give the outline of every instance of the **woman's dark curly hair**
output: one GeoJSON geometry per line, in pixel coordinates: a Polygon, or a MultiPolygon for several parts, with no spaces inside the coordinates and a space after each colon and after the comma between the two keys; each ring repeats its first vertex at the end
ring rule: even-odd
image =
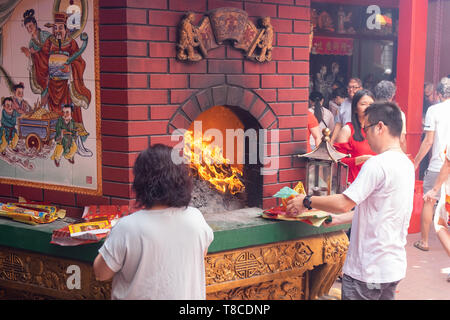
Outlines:
{"type": "Polygon", "coordinates": [[[150,209],[155,205],[166,205],[170,207],[187,207],[191,199],[191,194],[193,186],[192,177],[190,176],[188,167],[184,164],[175,164],[171,159],[172,148],[161,144],[156,144],[141,152],[135,162],[133,170],[134,175],[133,188],[136,194],[136,200],[138,204],[150,209]]]}

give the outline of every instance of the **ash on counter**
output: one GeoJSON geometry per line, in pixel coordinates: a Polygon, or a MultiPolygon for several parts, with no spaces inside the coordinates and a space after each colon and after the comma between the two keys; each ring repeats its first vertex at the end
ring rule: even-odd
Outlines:
{"type": "Polygon", "coordinates": [[[246,207],[246,194],[245,192],[234,195],[227,193],[223,194],[218,191],[206,181],[198,178],[194,178],[194,184],[191,201],[189,205],[197,208],[204,214],[216,213],[236,210],[241,209],[246,207]]]}

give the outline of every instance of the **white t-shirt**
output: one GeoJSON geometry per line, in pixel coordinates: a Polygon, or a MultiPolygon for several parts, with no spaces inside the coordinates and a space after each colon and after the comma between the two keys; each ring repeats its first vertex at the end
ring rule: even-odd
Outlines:
{"type": "MultiPolygon", "coordinates": [[[[445,186],[445,193],[450,196],[450,174],[449,174],[446,181],[445,186]]],[[[446,158],[449,162],[450,160],[450,137],[449,135],[449,140],[447,142],[446,151],[445,149],[446,158]]]]}
{"type": "Polygon", "coordinates": [[[204,255],[213,238],[213,231],[205,221],[201,212],[195,208],[190,207],[186,208],[171,208],[159,210],[142,210],[120,219],[112,229],[104,244],[99,251],[109,268],[116,273],[113,278],[112,287],[112,299],[179,300],[195,300],[206,299],[204,255]]]}
{"type": "Polygon", "coordinates": [[[405,277],[407,264],[405,246],[408,227],[413,207],[414,185],[415,174],[413,165],[406,155],[397,151],[387,151],[381,154],[374,156],[365,162],[360,172],[355,180],[343,193],[357,204],[352,221],[351,238],[343,272],[353,278],[368,283],[388,283],[400,280],[405,277]]]}
{"type": "Polygon", "coordinates": [[[335,118],[335,123],[341,123],[343,127],[346,123],[351,122],[351,108],[352,100],[351,100],[348,98],[346,98],[342,103],[339,109],[339,111],[336,117],[335,118]]]}
{"type": "Polygon", "coordinates": [[[443,164],[443,160],[442,155],[446,145],[448,142],[447,140],[450,135],[450,99],[446,100],[446,101],[433,105],[429,107],[426,113],[424,128],[425,131],[434,131],[434,139],[432,149],[432,153],[428,168],[428,171],[439,172],[443,164]]]}

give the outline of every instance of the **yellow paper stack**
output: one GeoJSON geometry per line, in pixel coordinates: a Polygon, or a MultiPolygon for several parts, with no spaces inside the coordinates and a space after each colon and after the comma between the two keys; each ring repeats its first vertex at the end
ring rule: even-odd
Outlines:
{"type": "Polygon", "coordinates": [[[49,223],[54,221],[59,218],[64,218],[66,211],[53,206],[35,204],[21,203],[0,203],[0,216],[8,217],[16,221],[25,223],[33,225],[38,224],[49,223]]]}

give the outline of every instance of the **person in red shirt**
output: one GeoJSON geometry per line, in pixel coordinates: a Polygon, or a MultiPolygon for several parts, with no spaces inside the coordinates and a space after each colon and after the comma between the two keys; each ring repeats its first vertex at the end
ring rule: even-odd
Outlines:
{"type": "Polygon", "coordinates": [[[306,138],[307,144],[307,153],[312,151],[311,150],[310,141],[310,136],[312,135],[315,141],[316,146],[320,145],[321,139],[321,135],[319,127],[319,124],[316,118],[313,113],[308,110],[307,119],[307,140],[306,138]]]}
{"type": "Polygon", "coordinates": [[[347,154],[351,154],[349,158],[345,158],[340,161],[348,165],[349,169],[348,182],[351,183],[355,180],[362,167],[363,163],[376,153],[372,151],[367,141],[365,131],[369,128],[364,126],[364,112],[368,106],[374,103],[375,98],[371,91],[364,89],[355,93],[355,94],[352,100],[351,113],[351,122],[349,122],[340,130],[334,146],[337,151],[347,154]]]}

